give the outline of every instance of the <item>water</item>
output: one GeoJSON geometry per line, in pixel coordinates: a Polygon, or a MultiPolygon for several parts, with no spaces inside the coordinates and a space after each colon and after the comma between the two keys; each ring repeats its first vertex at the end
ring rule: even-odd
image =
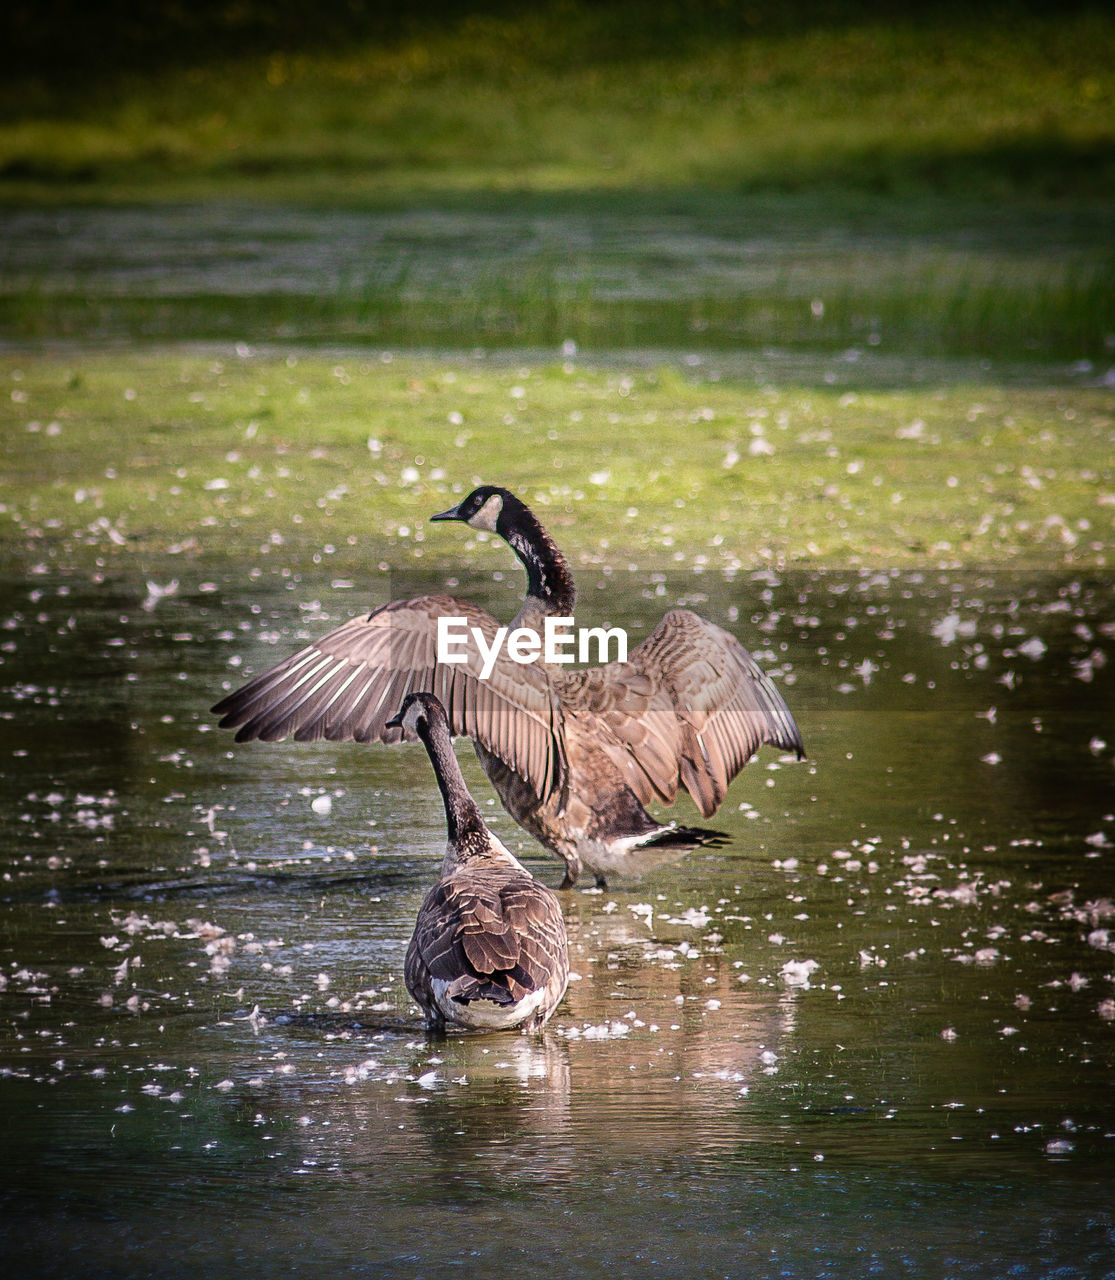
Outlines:
{"type": "MultiPolygon", "coordinates": [[[[8,1275],[487,1276],[518,1267],[579,1276],[1115,1275],[1115,970],[1112,599],[1109,583],[1048,575],[799,574],[632,581],[607,595],[611,619],[639,635],[681,596],[736,631],[782,684],[810,751],[799,765],[767,751],[738,778],[715,821],[734,841],[629,883],[564,895],[576,979],[545,1036],[426,1036],[402,984],[401,958],[444,839],[440,805],[421,749],[231,743],[206,710],[221,692],[359,607],[321,582],[187,575],[179,563],[134,579],[48,573],[0,579],[0,823],[2,827],[0,1255],[8,1275]],[[179,588],[147,606],[147,577],[179,588]]],[[[459,749],[469,780],[494,828],[552,885],[562,877],[498,808],[467,747],[459,749]]],[[[511,583],[492,583],[489,607],[514,612],[511,583]]]]}
{"type": "MultiPolygon", "coordinates": [[[[704,196],[692,191],[682,196],[600,197],[590,207],[501,199],[498,206],[370,212],[224,203],[0,210],[0,288],[10,335],[35,340],[233,340],[398,346],[406,348],[559,348],[569,340],[604,354],[694,348],[736,361],[785,366],[787,351],[811,361],[822,355],[871,364],[875,373],[901,363],[903,384],[930,379],[931,361],[947,359],[969,369],[1058,361],[1075,368],[1086,357],[1103,376],[1110,363],[1112,217],[1107,208],[1046,213],[1015,206],[893,205],[875,198],[861,208],[814,197],[704,196]]],[[[841,381],[864,370],[836,367],[841,381]]]]}

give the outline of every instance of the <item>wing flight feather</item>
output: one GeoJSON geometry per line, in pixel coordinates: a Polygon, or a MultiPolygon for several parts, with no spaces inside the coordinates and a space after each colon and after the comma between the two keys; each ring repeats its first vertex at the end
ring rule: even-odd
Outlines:
{"type": "Polygon", "coordinates": [[[542,668],[515,663],[501,653],[487,679],[481,679],[482,662],[477,644],[461,645],[466,661],[452,664],[437,661],[437,617],[463,618],[468,626],[479,629],[490,648],[498,625],[484,609],[450,596],[426,596],[391,603],[346,623],[228,695],[214,707],[223,728],[237,727],[236,740],[277,740],[290,735],[297,740],[399,741],[399,730],[385,727],[409,691],[426,690],[437,694],[447,709],[453,734],[469,736],[539,790],[542,800],[565,777],[557,708],[542,668]]]}
{"type": "Polygon", "coordinates": [[[567,722],[582,716],[595,740],[618,766],[641,803],[674,801],[679,785],[687,789],[706,819],[718,808],[732,779],[764,743],[804,756],[801,735],[776,685],[737,640],[725,630],[687,610],[671,610],[649,637],[630,653],[627,662],[571,673],[555,681],[567,722]]]}

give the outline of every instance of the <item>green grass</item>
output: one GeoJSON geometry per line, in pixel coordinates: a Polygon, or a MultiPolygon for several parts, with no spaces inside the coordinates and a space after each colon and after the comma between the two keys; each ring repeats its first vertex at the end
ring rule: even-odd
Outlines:
{"type": "MultiPolygon", "coordinates": [[[[118,566],[163,572],[168,564],[304,567],[314,559],[364,587],[381,568],[459,567],[468,540],[441,536],[425,519],[478,481],[505,483],[536,505],[576,563],[696,572],[770,565],[1040,567],[1102,572],[1110,563],[1115,502],[1115,394],[1106,388],[1002,386],[957,380],[912,390],[828,387],[822,379],[782,377],[778,385],[663,366],[645,368],[355,355],[280,357],[152,351],[140,354],[25,355],[0,359],[0,427],[7,484],[0,514],[0,550],[29,569],[118,566]]],[[[501,567],[508,557],[493,551],[482,567],[501,567]]]]}
{"type": "Polygon", "coordinates": [[[414,532],[453,487],[497,478],[546,504],[572,551],[711,565],[988,563],[1106,566],[1110,541],[1111,392],[1103,379],[1115,348],[1115,28],[1104,6],[1013,1],[984,6],[812,2],[659,5],[353,4],[320,13],[292,3],[154,7],[160,21],[137,21],[134,6],[16,3],[6,9],[8,71],[0,87],[0,328],[12,398],[0,399],[6,478],[2,546],[22,560],[276,555],[293,541],[362,573],[371,558],[441,556],[414,532]],[[505,362],[401,352],[506,351],[505,362]],[[218,357],[166,349],[180,340],[217,344],[218,357]],[[699,375],[720,360],[720,381],[699,375]]]}
{"type": "Polygon", "coordinates": [[[820,352],[871,346],[887,353],[1064,361],[1109,359],[1115,339],[1115,28],[1104,6],[914,4],[898,16],[876,3],[592,5],[571,0],[524,9],[504,3],[360,4],[316,15],[293,4],[154,5],[141,23],[130,6],[18,3],[7,10],[9,62],[0,95],[0,333],[15,342],[202,339],[452,347],[692,348],[727,350],[768,345],[820,352]],[[293,273],[267,268],[303,236],[297,218],[317,219],[336,256],[293,273]],[[346,255],[347,232],[329,221],[346,213],[386,229],[346,255]],[[209,254],[235,283],[189,276],[190,253],[209,254]],[[149,271],[137,279],[124,268],[150,235],[149,271]],[[257,231],[253,210],[300,211],[257,231]],[[90,234],[55,227],[103,213],[90,234]],[[226,211],[222,226],[196,228],[199,212],[226,211]],[[136,231],[135,215],[147,209],[163,228],[136,231]],[[423,221],[433,214],[447,223],[437,235],[423,221]]]}
{"type": "Polygon", "coordinates": [[[438,15],[323,45],[220,57],[220,40],[194,43],[184,59],[152,58],[143,71],[114,59],[111,38],[104,43],[104,69],[88,54],[75,75],[13,72],[0,94],[0,200],[292,199],[377,205],[484,193],[676,190],[695,185],[724,190],[798,190],[815,186],[905,194],[932,191],[987,198],[1109,197],[1115,189],[1115,33],[1102,6],[1051,11],[1018,3],[986,7],[924,6],[901,18],[870,5],[846,6],[848,17],[835,21],[823,5],[754,6],[739,16],[732,6],[602,6],[568,3],[482,14],[438,15]]]}

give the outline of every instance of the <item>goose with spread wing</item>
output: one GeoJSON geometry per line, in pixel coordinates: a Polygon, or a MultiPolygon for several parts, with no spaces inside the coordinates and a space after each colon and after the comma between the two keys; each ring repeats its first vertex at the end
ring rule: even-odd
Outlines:
{"type": "Polygon", "coordinates": [[[404,976],[407,989],[423,1010],[430,1030],[443,1031],[447,1023],[480,1030],[521,1029],[524,1033],[541,1030],[564,995],[569,975],[566,931],[561,907],[553,892],[533,877],[486,826],[468,790],[453,750],[446,712],[434,694],[408,694],[399,713],[387,722],[388,726],[421,740],[429,755],[446,808],[447,846],[440,879],[422,903],[405,959],[404,976]]]}
{"type": "MultiPolygon", "coordinates": [[[[446,595],[430,595],[391,602],[346,623],[225,697],[213,707],[222,727],[239,729],[235,739],[398,741],[401,733],[388,721],[408,692],[430,691],[443,702],[452,734],[469,737],[506,810],[522,827],[565,862],[564,889],[573,885],[586,865],[602,886],[610,874],[632,875],[694,847],[722,842],[723,834],[703,828],[658,822],[646,809],[651,803],[671,804],[684,787],[706,820],[718,809],[733,778],[764,743],[804,757],[801,734],[777,687],[732,635],[687,609],[673,609],[624,660],[576,671],[541,660],[520,663],[503,650],[486,675],[478,646],[468,646],[462,662],[438,662],[438,618],[456,618],[479,630],[489,651],[499,627],[478,605],[446,595]]],[[[484,485],[432,520],[460,521],[503,537],[528,573],[527,595],[510,628],[542,633],[547,618],[572,618],[576,593],[569,566],[548,533],[527,506],[506,489],[484,485]]]]}

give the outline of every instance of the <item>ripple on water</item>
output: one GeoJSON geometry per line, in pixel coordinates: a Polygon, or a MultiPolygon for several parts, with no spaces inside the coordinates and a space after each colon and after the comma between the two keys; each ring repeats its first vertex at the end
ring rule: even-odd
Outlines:
{"type": "MultiPolygon", "coordinates": [[[[1110,748],[1112,669],[1092,657],[1109,642],[1103,600],[1065,581],[924,581],[802,575],[726,586],[744,626],[761,591],[764,638],[789,673],[811,760],[797,767],[750,766],[717,816],[733,843],[604,891],[563,895],[576,979],[545,1037],[425,1036],[401,980],[402,953],[443,842],[438,798],[406,752],[290,744],[232,751],[204,711],[226,672],[228,614],[198,616],[198,594],[178,568],[179,590],[146,611],[145,597],[78,588],[16,611],[27,584],[5,579],[12,639],[29,664],[4,692],[20,737],[0,776],[3,842],[0,1100],[8,1154],[0,1178],[4,1258],[42,1274],[138,1273],[156,1255],[181,1271],[312,1274],[314,1266],[412,1277],[424,1265],[567,1267],[579,1275],[716,1274],[916,1273],[927,1257],[937,1270],[1040,1276],[1061,1265],[1086,1275],[1109,1243],[1113,1057],[1110,748]],[[83,616],[83,660],[60,630],[75,609],[83,616]]],[[[491,823],[552,884],[559,874],[492,805],[491,823]]],[[[485,795],[483,775],[463,751],[470,784],[485,795]]],[[[290,611],[282,589],[265,606],[290,611]]]]}

